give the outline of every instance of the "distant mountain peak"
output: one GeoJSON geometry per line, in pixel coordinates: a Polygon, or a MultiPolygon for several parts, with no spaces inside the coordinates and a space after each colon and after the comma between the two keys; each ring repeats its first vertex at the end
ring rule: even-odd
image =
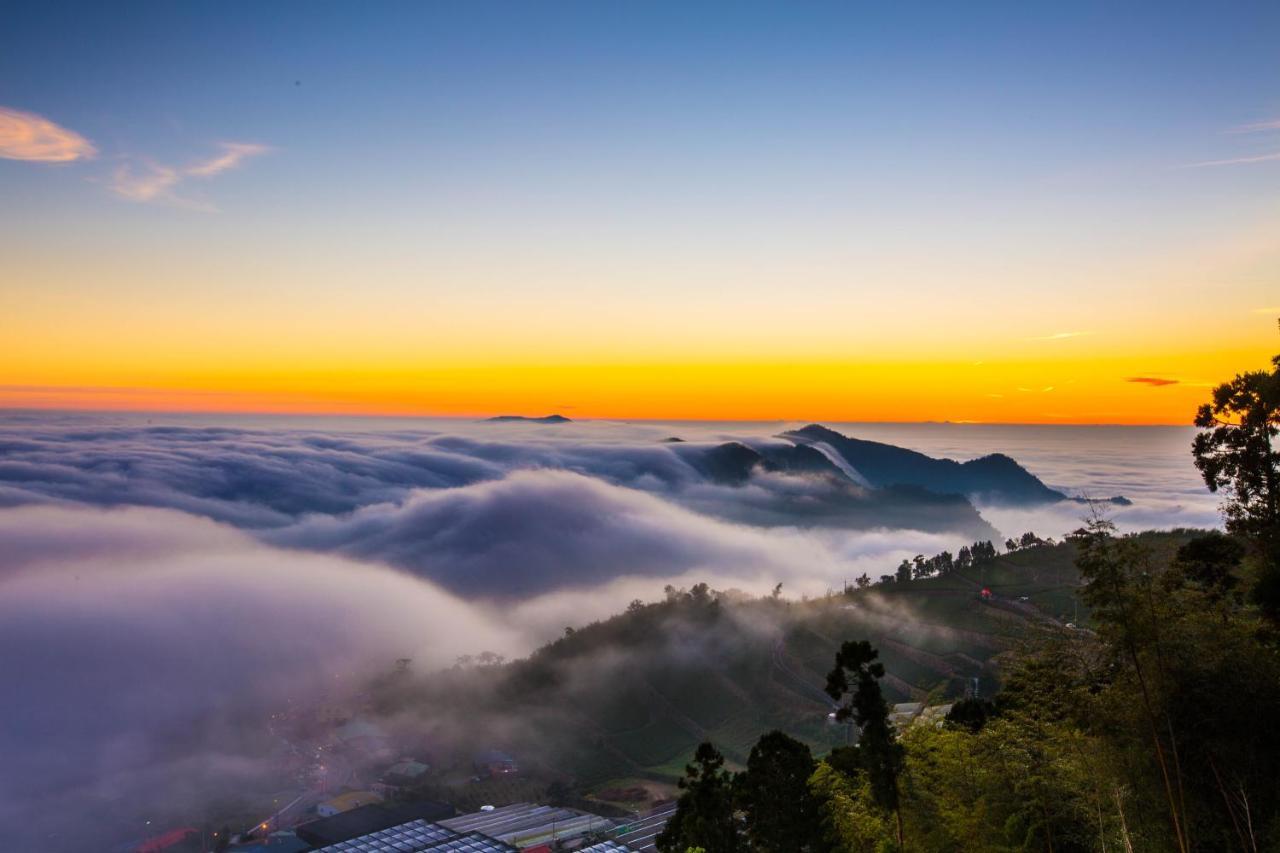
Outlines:
{"type": "Polygon", "coordinates": [[[880,488],[899,486],[917,486],[934,492],[975,496],[994,503],[1022,505],[1051,503],[1070,499],[1068,495],[1049,487],[1010,456],[998,452],[964,462],[935,457],[893,445],[850,437],[818,424],[811,424],[800,429],[788,432],[783,436],[802,444],[822,443],[836,451],[873,486],[880,488]]]}
{"type": "Polygon", "coordinates": [[[486,422],[497,423],[524,422],[530,423],[553,424],[568,423],[572,422],[570,418],[557,414],[546,415],[548,416],[536,417],[517,415],[501,415],[492,417],[485,419],[486,422]]]}

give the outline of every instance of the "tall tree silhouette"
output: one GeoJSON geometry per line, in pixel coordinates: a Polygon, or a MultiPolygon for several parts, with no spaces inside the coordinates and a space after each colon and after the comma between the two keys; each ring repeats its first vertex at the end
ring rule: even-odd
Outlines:
{"type": "Polygon", "coordinates": [[[751,750],[746,770],[735,778],[734,787],[738,803],[747,816],[747,836],[752,850],[768,853],[790,853],[794,851],[815,851],[821,846],[821,821],[818,804],[807,784],[816,766],[808,746],[776,730],[761,737],[751,750]]]}
{"type": "Polygon", "coordinates": [[[661,853],[683,853],[690,848],[702,847],[707,853],[735,853],[743,847],[735,815],[731,774],[723,770],[724,758],[708,741],[698,746],[692,763],[686,766],[684,776],[678,784],[682,791],[675,813],[655,842],[661,853]]]}
{"type": "Polygon", "coordinates": [[[903,749],[896,741],[889,719],[889,711],[879,683],[885,672],[883,665],[877,661],[878,651],[866,641],[846,641],[837,654],[834,668],[828,675],[825,690],[838,703],[849,693],[849,701],[838,708],[836,715],[839,720],[852,719],[861,731],[855,752],[858,766],[867,776],[873,798],[877,805],[894,816],[898,849],[903,848],[903,830],[898,779],[903,763],[903,749]]]}
{"type": "Polygon", "coordinates": [[[1280,619],[1280,455],[1273,443],[1280,430],[1280,354],[1273,358],[1274,370],[1245,372],[1214,388],[1211,402],[1201,405],[1194,422],[1202,430],[1193,441],[1194,461],[1210,491],[1227,493],[1223,508],[1229,530],[1248,539],[1261,559],[1261,569],[1254,592],[1255,599],[1273,619],[1280,619]]]}

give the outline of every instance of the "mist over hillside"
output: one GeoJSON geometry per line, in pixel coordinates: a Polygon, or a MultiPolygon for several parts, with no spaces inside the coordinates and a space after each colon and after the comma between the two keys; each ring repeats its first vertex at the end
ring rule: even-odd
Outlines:
{"type": "MultiPolygon", "coordinates": [[[[974,690],[993,696],[1002,681],[1002,661],[1014,651],[1047,636],[1072,634],[1066,624],[1089,617],[1077,597],[1080,576],[1074,564],[1077,548],[1068,542],[1031,546],[935,577],[850,588],[833,595],[804,600],[714,590],[705,584],[668,589],[657,602],[634,601],[621,613],[584,625],[568,626],[562,637],[507,665],[486,665],[470,656],[442,672],[416,666],[397,671],[387,667],[375,683],[368,717],[382,720],[390,729],[415,732],[445,764],[481,744],[494,743],[581,786],[629,776],[675,782],[699,742],[710,740],[735,764],[744,764],[758,736],[775,728],[790,733],[821,753],[846,742],[850,733],[827,717],[834,703],[821,689],[841,641],[854,636],[875,644],[887,671],[883,686],[889,702],[953,701],[974,690]]],[[[1141,534],[1140,540],[1158,562],[1165,562],[1195,531],[1141,534]]]]}

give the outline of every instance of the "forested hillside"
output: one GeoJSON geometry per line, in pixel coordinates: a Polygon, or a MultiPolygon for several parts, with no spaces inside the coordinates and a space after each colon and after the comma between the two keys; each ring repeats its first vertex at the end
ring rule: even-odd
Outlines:
{"type": "MultiPolygon", "coordinates": [[[[849,729],[827,719],[835,704],[821,689],[836,651],[850,636],[871,639],[886,665],[885,694],[889,702],[953,701],[976,683],[980,694],[994,694],[1003,679],[1002,662],[1009,653],[1043,636],[1071,631],[1064,625],[1087,617],[1087,607],[1079,602],[1074,542],[1033,544],[930,577],[857,586],[812,600],[790,600],[781,595],[759,599],[697,586],[689,590],[669,589],[658,603],[634,602],[626,612],[604,621],[566,630],[565,636],[522,661],[497,665],[472,659],[448,671],[417,677],[403,673],[380,682],[379,709],[389,715],[412,715],[428,707],[435,745],[494,743],[587,791],[629,778],[676,781],[700,741],[712,740],[733,764],[743,764],[761,733],[780,728],[821,754],[851,739],[849,729]]],[[[1190,531],[1143,535],[1155,553],[1169,555],[1192,536],[1190,531]]]]}

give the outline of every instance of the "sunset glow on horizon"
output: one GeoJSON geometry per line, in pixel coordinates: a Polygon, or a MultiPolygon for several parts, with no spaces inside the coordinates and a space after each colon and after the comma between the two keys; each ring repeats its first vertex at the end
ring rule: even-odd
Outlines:
{"type": "Polygon", "coordinates": [[[1058,362],[770,363],[527,365],[473,365],[431,369],[305,371],[177,378],[152,385],[11,385],[0,387],[2,407],[138,411],[478,417],[500,414],[563,414],[577,419],[818,421],[946,421],[983,423],[1188,424],[1210,389],[1257,353],[1167,354],[1159,363],[1175,369],[1154,374],[1140,369],[1150,361],[1132,358],[1058,362]]]}

